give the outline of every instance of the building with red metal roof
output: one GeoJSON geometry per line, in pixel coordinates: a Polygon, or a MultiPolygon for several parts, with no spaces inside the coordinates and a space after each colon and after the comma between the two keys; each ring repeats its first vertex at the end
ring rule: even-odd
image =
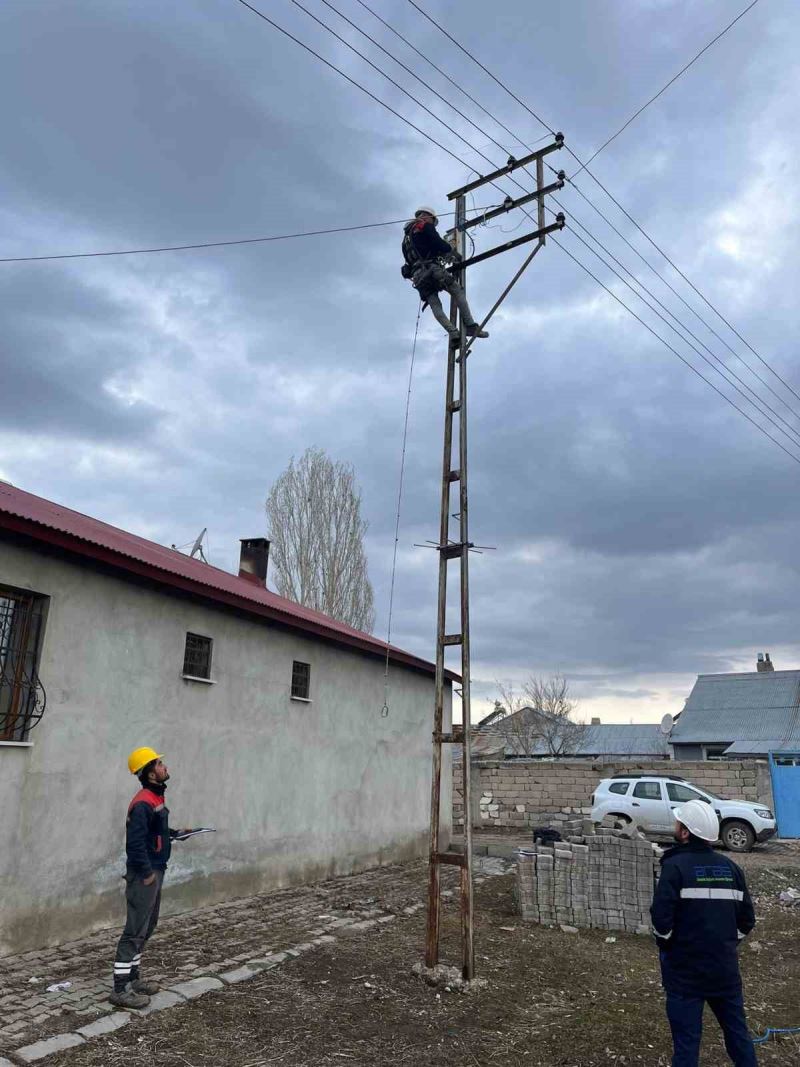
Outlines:
{"type": "MultiPolygon", "coordinates": [[[[0,867],[14,871],[0,894],[0,955],[77,936],[91,928],[121,919],[118,885],[124,869],[124,819],[135,784],[125,766],[130,750],[145,744],[164,754],[173,777],[168,798],[174,825],[212,825],[219,831],[174,847],[164,903],[174,909],[426,854],[428,846],[434,665],[397,647],[388,648],[388,698],[385,686],[386,642],[274,594],[266,586],[269,543],[261,537],[242,541],[240,573],[233,574],[5,483],[0,485],[0,867]]],[[[443,774],[442,823],[445,836],[450,826],[449,774],[443,774]]],[[[447,672],[444,729],[450,728],[454,675],[447,672]]]]}

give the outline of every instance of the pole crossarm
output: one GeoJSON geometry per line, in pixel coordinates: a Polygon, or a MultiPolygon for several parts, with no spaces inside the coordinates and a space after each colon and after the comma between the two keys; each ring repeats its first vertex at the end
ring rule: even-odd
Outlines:
{"type": "Polygon", "coordinates": [[[507,198],[500,207],[485,212],[481,215],[466,221],[460,229],[466,230],[489,221],[503,215],[516,208],[521,207],[533,201],[563,188],[566,178],[564,170],[558,172],[558,180],[538,190],[517,199],[507,198]]]}
{"type": "Polygon", "coordinates": [[[566,220],[563,212],[559,212],[556,217],[556,222],[525,235],[476,255],[470,258],[456,263],[448,268],[451,272],[458,272],[469,266],[482,262],[494,256],[507,251],[534,240],[540,239],[553,232],[563,229],[566,220]]]}
{"type": "Polygon", "coordinates": [[[458,189],[447,194],[447,199],[451,201],[501,177],[508,175],[518,168],[523,167],[562,148],[564,143],[564,133],[556,133],[553,143],[529,154],[520,159],[510,155],[506,165],[485,176],[481,176],[477,179],[458,189]]]}

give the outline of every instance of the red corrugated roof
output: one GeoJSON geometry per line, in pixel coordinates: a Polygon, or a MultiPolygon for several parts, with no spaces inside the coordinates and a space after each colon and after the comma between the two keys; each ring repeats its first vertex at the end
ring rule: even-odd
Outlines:
{"type": "MultiPolygon", "coordinates": [[[[386,643],[313,610],[286,599],[248,579],[242,578],[171,549],[0,481],[0,527],[116,567],[129,573],[149,578],[163,585],[200,595],[212,601],[239,608],[268,619],[365,651],[386,656],[386,643]]],[[[435,665],[391,645],[390,660],[433,673],[435,665]]],[[[458,676],[448,671],[450,680],[459,680],[458,676]]]]}

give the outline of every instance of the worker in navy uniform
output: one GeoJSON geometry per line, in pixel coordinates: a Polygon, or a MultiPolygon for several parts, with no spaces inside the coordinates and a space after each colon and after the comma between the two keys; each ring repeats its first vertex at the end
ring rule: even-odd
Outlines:
{"type": "Polygon", "coordinates": [[[126,822],[126,887],[127,921],[117,948],[114,966],[114,988],[109,1000],[119,1007],[139,1009],[147,1007],[151,996],[160,990],[156,982],[141,978],[140,967],[144,946],[155,930],[158,921],[162,885],[170,855],[172,839],[183,831],[169,829],[169,812],[165,805],[164,796],[169,775],[161,755],[151,748],[143,747],[133,751],[128,760],[129,771],[139,778],[141,788],[130,802],[126,822]]]}
{"type": "Polygon", "coordinates": [[[674,809],[676,846],[668,850],[661,859],[661,873],[651,909],[653,929],[660,951],[662,983],[666,993],[666,1009],[674,1044],[673,1067],[698,1067],[704,1006],[707,1002],[722,1028],[727,1053],[735,1067],[755,1067],[757,1059],[746,1021],[737,947],[755,925],[755,914],[743,873],[736,864],[710,847],[719,839],[719,818],[711,805],[696,799],[674,809]]]}
{"type": "Polygon", "coordinates": [[[488,332],[479,328],[472,314],[463,288],[445,265],[446,261],[460,261],[460,254],[436,231],[438,220],[432,208],[420,206],[415,213],[414,219],[405,225],[402,247],[405,263],[402,269],[403,277],[410,278],[422,301],[430,306],[434,316],[447,332],[453,345],[460,344],[460,334],[443,309],[438,293],[445,290],[453,296],[459,309],[467,337],[488,338],[488,332]]]}

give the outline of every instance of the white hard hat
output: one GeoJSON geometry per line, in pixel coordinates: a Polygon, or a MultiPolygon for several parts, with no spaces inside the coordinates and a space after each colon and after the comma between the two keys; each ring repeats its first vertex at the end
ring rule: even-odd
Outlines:
{"type": "Polygon", "coordinates": [[[436,211],[431,207],[427,206],[423,206],[416,209],[415,214],[415,218],[419,217],[423,213],[431,215],[438,223],[438,219],[436,211]]]}
{"type": "Polygon", "coordinates": [[[711,805],[699,800],[693,799],[675,808],[673,812],[675,818],[695,836],[709,842],[716,842],[719,838],[719,819],[714,809],[711,805]]]}

